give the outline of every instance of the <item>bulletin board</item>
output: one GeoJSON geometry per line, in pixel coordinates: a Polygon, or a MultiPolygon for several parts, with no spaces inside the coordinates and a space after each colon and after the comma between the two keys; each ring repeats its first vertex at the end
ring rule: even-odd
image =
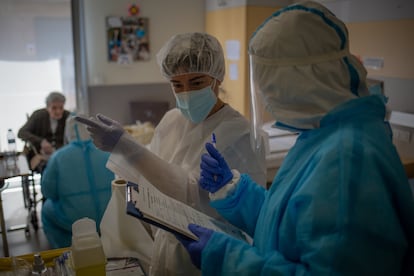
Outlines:
{"type": "Polygon", "coordinates": [[[149,34],[148,29],[148,18],[145,17],[129,16],[110,16],[106,18],[107,36],[108,61],[111,62],[121,64],[129,64],[135,62],[150,60],[149,34]]]}

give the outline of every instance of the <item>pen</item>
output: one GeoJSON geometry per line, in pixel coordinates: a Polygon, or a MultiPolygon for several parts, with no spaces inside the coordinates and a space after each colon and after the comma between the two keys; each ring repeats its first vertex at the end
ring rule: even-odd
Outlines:
{"type": "Polygon", "coordinates": [[[211,138],[213,146],[216,148],[216,138],[215,133],[212,133],[211,138]]]}
{"type": "MultiPolygon", "coordinates": [[[[215,149],[216,147],[216,138],[215,133],[212,133],[211,137],[211,141],[214,147],[215,149]]],[[[217,177],[218,176],[214,175],[214,181],[217,181],[217,177]]]]}

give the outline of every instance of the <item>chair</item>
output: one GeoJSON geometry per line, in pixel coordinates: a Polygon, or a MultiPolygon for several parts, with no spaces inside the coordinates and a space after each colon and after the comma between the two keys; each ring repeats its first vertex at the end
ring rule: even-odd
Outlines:
{"type": "MultiPolygon", "coordinates": [[[[31,174],[28,176],[22,176],[22,189],[24,206],[28,211],[27,220],[25,225],[12,226],[7,231],[12,231],[24,229],[26,236],[30,236],[30,230],[29,226],[32,225],[36,233],[39,228],[39,223],[37,212],[37,203],[43,199],[37,199],[37,193],[36,189],[35,176],[40,176],[47,163],[47,159],[43,157],[43,155],[39,153],[34,145],[29,141],[25,141],[23,152],[22,152],[26,157],[31,174]]],[[[29,119],[29,114],[26,114],[27,119],[29,119]]]]}
{"type": "Polygon", "coordinates": [[[38,200],[37,197],[36,185],[35,181],[36,175],[40,175],[46,163],[39,162],[39,158],[33,162],[33,160],[38,154],[36,148],[29,142],[25,142],[25,149],[31,149],[35,154],[35,156],[31,158],[28,156],[26,150],[24,152],[31,172],[31,176],[22,176],[22,191],[23,195],[24,207],[28,210],[27,221],[25,226],[17,226],[9,228],[9,231],[19,230],[24,228],[26,236],[30,235],[30,231],[29,226],[31,224],[36,233],[39,228],[38,218],[37,211],[37,203],[42,199],[38,200]]]}
{"type": "MultiPolygon", "coordinates": [[[[35,185],[35,180],[34,178],[35,174],[32,170],[32,175],[27,177],[23,177],[22,182],[23,197],[24,203],[24,207],[29,210],[28,211],[27,220],[25,229],[26,235],[30,235],[29,225],[32,224],[34,230],[37,231],[39,227],[37,212],[37,203],[40,201],[36,199],[37,193],[35,185]]],[[[15,229],[10,229],[13,230],[15,229]]]]}

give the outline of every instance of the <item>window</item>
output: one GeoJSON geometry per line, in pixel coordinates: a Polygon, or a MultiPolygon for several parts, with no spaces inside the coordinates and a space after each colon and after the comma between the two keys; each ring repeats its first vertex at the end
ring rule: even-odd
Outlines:
{"type": "MultiPolygon", "coordinates": [[[[48,93],[55,90],[64,93],[67,99],[65,109],[72,110],[76,109],[75,78],[71,14],[71,0],[15,0],[13,1],[0,1],[0,32],[2,39],[0,39],[0,73],[2,77],[0,84],[0,150],[7,150],[6,132],[10,127],[17,136],[17,132],[31,114],[37,109],[45,107],[45,99],[48,93]]],[[[18,151],[23,149],[23,141],[18,139],[17,144],[18,151]]]]}

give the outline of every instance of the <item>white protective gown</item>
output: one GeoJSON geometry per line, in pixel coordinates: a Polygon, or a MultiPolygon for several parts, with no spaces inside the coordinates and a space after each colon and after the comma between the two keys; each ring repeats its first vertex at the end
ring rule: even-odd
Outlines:
{"type": "MultiPolygon", "coordinates": [[[[209,204],[208,193],[200,189],[198,185],[201,155],[206,152],[205,143],[211,141],[211,134],[215,132],[217,141],[216,146],[231,167],[248,173],[265,187],[266,182],[264,153],[260,156],[256,156],[250,147],[250,126],[248,122],[243,116],[226,104],[223,108],[199,124],[194,124],[185,118],[178,109],[173,109],[166,114],[155,131],[150,147],[152,151],[165,160],[178,165],[188,170],[187,182],[179,183],[165,183],[169,185],[177,185],[177,192],[174,197],[212,216],[218,216],[216,212],[209,204]],[[186,195],[185,199],[181,195],[186,195]]],[[[155,235],[153,254],[150,271],[150,275],[199,275],[200,271],[193,265],[186,250],[173,235],[163,230],[158,230],[155,235]]]]}
{"type": "MultiPolygon", "coordinates": [[[[206,153],[205,143],[211,141],[211,134],[215,133],[217,141],[217,147],[231,168],[235,168],[242,172],[248,173],[258,183],[265,186],[266,182],[266,172],[264,152],[260,154],[254,154],[250,144],[250,126],[248,122],[243,116],[227,104],[223,108],[199,124],[194,124],[184,117],[177,108],[168,111],[155,130],[154,136],[150,145],[150,151],[168,163],[164,164],[144,151],[137,153],[127,151],[125,146],[129,141],[122,141],[118,144],[124,144],[123,149],[116,148],[110,158],[110,162],[119,164],[121,156],[145,155],[140,162],[132,158],[124,157],[136,165],[137,169],[155,186],[162,192],[199,210],[211,216],[218,217],[217,213],[209,204],[208,192],[199,189],[198,181],[200,173],[201,154],[206,153]],[[120,156],[115,153],[123,152],[120,156]]],[[[150,275],[199,275],[200,271],[192,265],[190,258],[187,252],[173,235],[160,229],[156,229],[152,259],[150,269],[150,275]]],[[[121,140],[131,139],[123,136],[121,140]]]]}

